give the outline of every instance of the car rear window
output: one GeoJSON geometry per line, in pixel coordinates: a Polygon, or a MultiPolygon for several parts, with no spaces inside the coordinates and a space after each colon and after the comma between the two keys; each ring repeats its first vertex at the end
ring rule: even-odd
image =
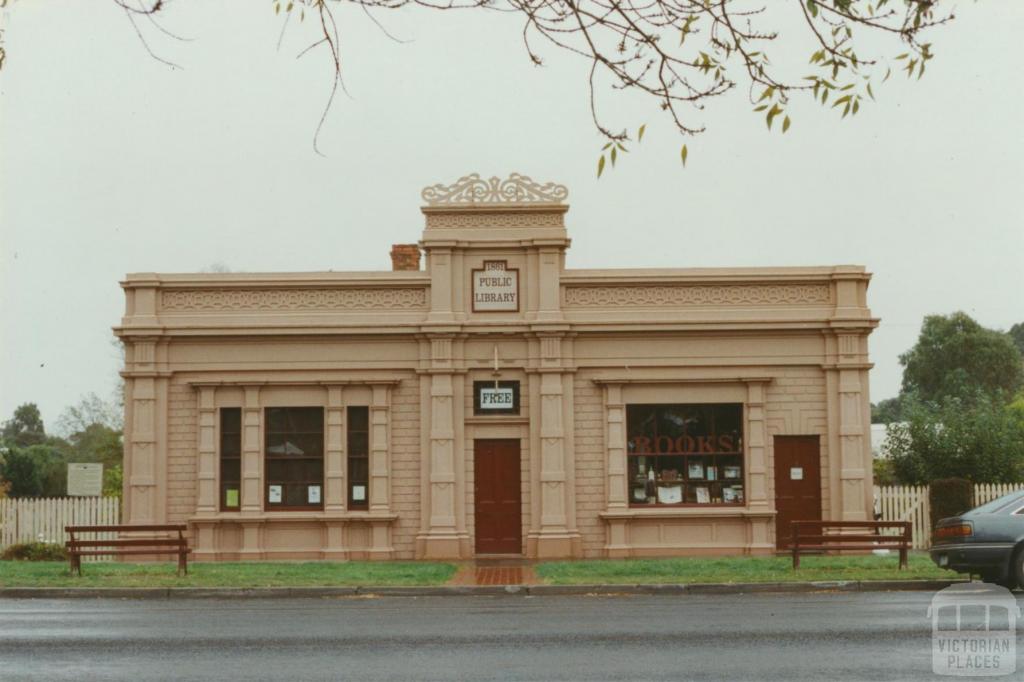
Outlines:
{"type": "Polygon", "coordinates": [[[1024,491],[1016,491],[1002,496],[971,510],[972,513],[990,514],[995,513],[1011,505],[1020,502],[1024,496],[1024,491]]]}

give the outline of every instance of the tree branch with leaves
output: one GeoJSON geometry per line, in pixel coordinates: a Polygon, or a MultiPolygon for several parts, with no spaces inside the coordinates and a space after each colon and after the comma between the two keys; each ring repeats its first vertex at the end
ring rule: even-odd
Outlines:
{"type": "MultiPolygon", "coordinates": [[[[359,6],[375,25],[397,43],[375,14],[410,7],[447,11],[464,10],[504,12],[522,23],[522,42],[530,62],[541,67],[545,47],[586,61],[590,112],[594,128],[604,138],[598,165],[598,176],[642,137],[647,125],[637,127],[635,135],[600,103],[608,91],[638,92],[655,103],[684,141],[679,156],[685,166],[689,152],[685,142],[707,130],[706,104],[736,90],[744,90],[754,112],[763,116],[768,129],[786,132],[793,123],[788,110],[794,96],[805,96],[845,117],[857,114],[866,101],[875,99],[874,87],[889,78],[894,68],[920,79],[934,54],[925,37],[929,31],[955,18],[942,0],[657,0],[272,0],[273,11],[283,17],[279,47],[286,31],[299,23],[310,40],[297,56],[318,54],[328,61],[334,74],[313,138],[313,149],[320,154],[319,137],[338,90],[344,88],[341,32],[334,11],[344,4],[359,6]],[[787,50],[801,44],[813,47],[805,68],[777,66],[769,54],[784,43],[787,50]],[[786,33],[779,28],[795,18],[786,33]]],[[[148,53],[171,68],[180,68],[150,48],[149,35],[185,40],[161,26],[160,19],[167,11],[165,0],[112,0],[128,17],[148,53]]]]}

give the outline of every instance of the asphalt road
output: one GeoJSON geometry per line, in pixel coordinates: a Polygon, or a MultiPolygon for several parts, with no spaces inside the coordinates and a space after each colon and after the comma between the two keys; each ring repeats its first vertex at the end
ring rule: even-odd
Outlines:
{"type": "MultiPolygon", "coordinates": [[[[402,597],[283,600],[0,600],[0,680],[15,680],[345,680],[421,679],[426,680],[891,680],[934,679],[931,670],[931,627],[926,612],[932,593],[895,592],[701,596],[538,597],[402,597]]],[[[1024,655],[1024,641],[1018,638],[1016,646],[1024,655]]]]}

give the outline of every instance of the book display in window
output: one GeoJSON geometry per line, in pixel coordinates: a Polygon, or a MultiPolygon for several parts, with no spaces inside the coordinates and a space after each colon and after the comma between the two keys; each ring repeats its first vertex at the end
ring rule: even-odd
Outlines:
{"type": "Polygon", "coordinates": [[[743,504],[743,469],[742,404],[670,405],[627,405],[629,502],[631,506],[743,504]]]}

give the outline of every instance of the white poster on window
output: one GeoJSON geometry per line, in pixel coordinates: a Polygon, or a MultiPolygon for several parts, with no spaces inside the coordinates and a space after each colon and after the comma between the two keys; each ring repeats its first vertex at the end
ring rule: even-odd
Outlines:
{"type": "Polygon", "coordinates": [[[319,504],[321,500],[321,487],[318,485],[314,485],[312,486],[308,486],[308,503],[313,504],[319,504]]]}
{"type": "Polygon", "coordinates": [[[361,502],[366,500],[366,490],[365,486],[359,485],[354,485],[352,489],[352,498],[354,502],[361,502]]]}
{"type": "Polygon", "coordinates": [[[270,503],[280,503],[282,500],[282,486],[278,485],[270,485],[269,488],[269,493],[268,498],[270,503]]]}
{"type": "Polygon", "coordinates": [[[803,480],[804,476],[802,467],[791,467],[791,480],[803,480]]]}

